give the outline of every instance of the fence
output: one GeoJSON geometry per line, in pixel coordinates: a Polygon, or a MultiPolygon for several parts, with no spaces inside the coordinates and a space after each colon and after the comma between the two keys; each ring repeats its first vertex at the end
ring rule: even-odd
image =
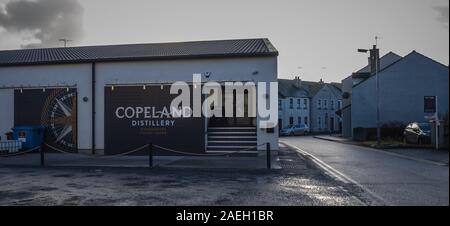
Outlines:
{"type": "Polygon", "coordinates": [[[147,144],[126,152],[114,155],[100,156],[78,153],[73,153],[65,151],[53,146],[43,142],[43,145],[32,149],[8,154],[0,154],[0,157],[7,157],[23,155],[29,153],[39,150],[39,158],[41,167],[46,165],[46,153],[45,148],[41,148],[44,146],[54,151],[62,154],[71,155],[75,157],[84,157],[100,159],[104,159],[113,158],[121,156],[128,156],[134,153],[147,149],[148,157],[148,167],[153,169],[154,165],[154,151],[159,150],[180,154],[184,156],[229,156],[248,151],[259,147],[265,145],[266,147],[266,167],[271,170],[271,152],[270,143],[266,143],[258,145],[248,148],[239,150],[232,152],[212,154],[208,154],[192,153],[175,150],[157,145],[152,143],[147,144]]]}

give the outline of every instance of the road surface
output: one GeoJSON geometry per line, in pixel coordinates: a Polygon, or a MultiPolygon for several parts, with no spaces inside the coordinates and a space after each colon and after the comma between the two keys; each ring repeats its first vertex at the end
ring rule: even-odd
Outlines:
{"type": "Polygon", "coordinates": [[[317,139],[312,137],[287,137],[285,138],[280,138],[280,142],[295,147],[300,152],[309,157],[325,171],[339,180],[342,180],[355,185],[362,189],[380,205],[449,205],[449,167],[428,162],[415,160],[392,155],[388,153],[364,147],[317,139]]]}

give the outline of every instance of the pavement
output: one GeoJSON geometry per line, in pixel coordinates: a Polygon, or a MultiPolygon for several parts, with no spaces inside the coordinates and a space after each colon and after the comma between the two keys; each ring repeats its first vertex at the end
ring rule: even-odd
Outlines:
{"type": "Polygon", "coordinates": [[[285,138],[280,138],[280,142],[288,145],[294,148],[300,153],[310,159],[325,172],[337,180],[341,181],[345,184],[351,184],[361,189],[366,194],[374,200],[375,205],[438,205],[449,206],[449,182],[448,153],[435,153],[430,150],[426,153],[422,150],[403,150],[399,149],[395,152],[388,151],[359,146],[343,142],[332,141],[310,137],[287,137],[285,138]],[[414,157],[411,156],[414,151],[414,157]]]}
{"type": "MultiPolygon", "coordinates": [[[[220,167],[213,168],[187,167],[157,167],[151,169],[147,167],[122,167],[72,166],[62,165],[54,166],[59,163],[47,155],[46,161],[48,165],[40,168],[37,156],[28,159],[28,164],[11,164],[12,160],[8,158],[0,158],[0,205],[41,205],[81,205],[88,206],[111,205],[137,205],[142,206],[151,205],[186,206],[196,205],[217,206],[265,206],[269,205],[284,206],[351,206],[372,205],[371,200],[365,199],[364,192],[333,179],[300,155],[293,149],[282,146],[279,151],[277,159],[278,169],[266,169],[250,167],[240,168],[232,168],[220,167]]],[[[165,159],[164,164],[169,164],[179,162],[178,166],[183,166],[185,158],[175,159],[165,159]]],[[[139,159],[134,159],[135,163],[146,164],[139,159]]],[[[237,159],[231,158],[228,162],[233,162],[237,159]]],[[[157,159],[161,164],[164,159],[157,159]]]]}
{"type": "MultiPolygon", "coordinates": [[[[186,168],[235,169],[263,169],[267,168],[267,159],[265,153],[257,157],[219,156],[153,156],[153,167],[176,168],[186,168]]],[[[95,156],[79,154],[45,153],[45,166],[64,167],[137,167],[145,168],[149,167],[149,156],[95,156]]],[[[30,154],[4,158],[0,158],[0,165],[7,166],[40,166],[40,153],[32,153],[30,154]]],[[[275,169],[280,168],[275,150],[272,155],[271,167],[275,169]]]]}
{"type": "MultiPolygon", "coordinates": [[[[448,167],[449,161],[449,151],[444,149],[437,150],[430,148],[378,148],[375,150],[379,150],[391,153],[391,154],[400,156],[401,157],[409,158],[421,161],[429,162],[433,162],[439,165],[447,165],[448,167]]],[[[313,138],[329,141],[337,142],[345,144],[358,145],[362,145],[358,142],[353,141],[349,138],[345,138],[338,135],[318,135],[313,138]]]]}

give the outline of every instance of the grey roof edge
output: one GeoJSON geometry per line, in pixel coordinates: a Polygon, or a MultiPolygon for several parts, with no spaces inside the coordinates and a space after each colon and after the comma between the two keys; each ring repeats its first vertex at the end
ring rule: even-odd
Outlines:
{"type": "Polygon", "coordinates": [[[276,57],[280,54],[267,38],[249,38],[245,39],[236,39],[214,40],[194,41],[176,42],[154,43],[117,44],[115,45],[93,45],[87,46],[67,47],[45,48],[26,49],[4,50],[0,50],[0,53],[11,52],[23,52],[31,50],[39,51],[52,50],[58,51],[66,49],[77,50],[99,47],[111,47],[136,46],[143,45],[174,44],[181,45],[179,44],[209,43],[225,41],[244,41],[259,40],[263,42],[268,51],[254,52],[228,53],[214,53],[186,54],[172,55],[150,56],[129,56],[107,57],[85,59],[83,58],[62,59],[54,60],[45,60],[29,62],[0,62],[0,67],[28,66],[45,65],[74,64],[94,63],[101,62],[122,62],[139,61],[162,60],[192,59],[213,58],[223,58],[246,57],[276,57]]]}
{"type": "MultiPolygon", "coordinates": [[[[417,54],[425,58],[426,59],[431,61],[435,63],[448,69],[448,66],[444,65],[444,64],[437,61],[423,54],[418,52],[415,49],[408,54],[400,59],[385,67],[383,70],[379,71],[379,73],[381,73],[385,71],[395,65],[399,62],[402,61],[413,54],[417,54]]],[[[357,87],[371,78],[372,76],[368,78],[355,85],[352,86],[352,88],[357,87]]]]}
{"type": "MultiPolygon", "coordinates": [[[[340,92],[342,92],[343,91],[334,85],[335,84],[343,84],[337,82],[323,83],[312,81],[302,81],[304,83],[304,85],[308,86],[308,90],[304,90],[308,95],[309,98],[312,98],[317,95],[318,92],[325,86],[330,86],[333,88],[331,89],[335,89],[340,92]]],[[[292,79],[280,78],[277,79],[278,82],[282,81],[283,82],[288,82],[290,83],[295,82],[292,79]]],[[[285,98],[292,97],[298,97],[296,96],[287,96],[282,93],[279,90],[279,95],[281,95],[285,97],[285,98]]]]}
{"type": "Polygon", "coordinates": [[[280,55],[279,54],[278,51],[272,44],[268,38],[263,38],[263,40],[266,46],[269,50],[271,52],[277,55],[276,56],[280,55]]]}
{"type": "Polygon", "coordinates": [[[162,56],[140,57],[126,57],[108,58],[92,59],[86,60],[82,59],[78,60],[69,60],[47,61],[32,62],[18,63],[8,63],[4,64],[0,63],[0,67],[30,66],[47,65],[75,64],[105,63],[112,62],[123,62],[146,61],[168,60],[191,59],[219,58],[227,58],[250,57],[271,57],[278,56],[278,53],[266,53],[250,54],[246,53],[244,54],[231,54],[213,54],[191,55],[167,56],[162,56]]]}

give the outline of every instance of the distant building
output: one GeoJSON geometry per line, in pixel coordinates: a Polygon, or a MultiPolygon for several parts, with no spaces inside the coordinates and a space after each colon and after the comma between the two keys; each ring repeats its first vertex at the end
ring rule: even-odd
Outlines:
{"type": "MultiPolygon", "coordinates": [[[[358,84],[365,79],[360,75],[370,73],[371,70],[370,65],[370,61],[368,65],[342,80],[342,91],[343,95],[342,102],[343,105],[341,114],[343,123],[342,134],[345,137],[352,137],[352,133],[353,129],[351,121],[352,117],[351,113],[352,97],[352,90],[353,86],[358,84]]],[[[389,53],[380,58],[380,70],[384,70],[387,67],[401,59],[402,57],[393,52],[389,52],[389,53]]]]}
{"type": "Polygon", "coordinates": [[[279,129],[291,125],[310,125],[310,104],[309,95],[307,91],[307,88],[300,78],[297,77],[293,80],[279,79],[279,97],[278,101],[279,119],[279,129]]]}
{"type": "Polygon", "coordinates": [[[302,81],[298,76],[294,80],[280,79],[278,80],[279,84],[279,128],[291,125],[308,125],[310,129],[310,132],[338,132],[341,128],[341,119],[336,113],[342,106],[340,83],[324,83],[322,80],[318,82],[302,81]]]}
{"type": "Polygon", "coordinates": [[[342,105],[342,99],[341,84],[333,83],[329,84],[325,83],[321,80],[319,83],[320,89],[311,96],[311,131],[316,132],[329,132],[331,133],[340,132],[342,128],[342,122],[341,118],[337,113],[341,109],[342,105]]]}
{"type": "MultiPolygon", "coordinates": [[[[405,124],[412,122],[422,122],[427,121],[425,117],[433,114],[424,112],[424,100],[426,96],[438,96],[438,112],[441,118],[448,113],[449,93],[449,75],[448,66],[444,65],[429,58],[415,51],[414,51],[402,58],[394,53],[390,53],[380,59],[379,83],[380,123],[382,126],[390,123],[405,124]]],[[[362,131],[366,129],[376,128],[376,81],[373,68],[366,67],[353,75],[343,80],[345,106],[343,111],[344,127],[343,136],[359,136],[362,134],[355,134],[355,129],[362,131]]]]}

